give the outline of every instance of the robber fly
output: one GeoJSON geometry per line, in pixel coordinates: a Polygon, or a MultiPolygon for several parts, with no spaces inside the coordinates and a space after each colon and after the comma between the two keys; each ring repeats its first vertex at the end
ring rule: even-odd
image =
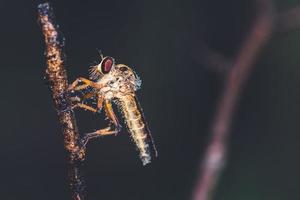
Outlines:
{"type": "Polygon", "coordinates": [[[86,104],[81,100],[76,102],[73,106],[75,108],[81,108],[97,113],[103,108],[107,117],[111,122],[107,128],[101,129],[91,133],[86,134],[83,140],[85,145],[89,139],[100,136],[116,134],[120,131],[121,127],[115,114],[112,107],[112,103],[115,103],[121,112],[129,132],[139,152],[139,155],[144,165],[145,165],[151,162],[151,153],[152,151],[156,157],[158,155],[150,132],[135,93],[141,86],[141,81],[131,68],[123,64],[116,64],[114,58],[108,56],[104,57],[101,55],[102,60],[101,60],[100,64],[91,67],[90,72],[90,79],[86,79],[81,77],[75,80],[69,87],[69,91],[73,92],[91,88],[90,92],[84,95],[84,99],[96,99],[97,108],[86,104]]]}

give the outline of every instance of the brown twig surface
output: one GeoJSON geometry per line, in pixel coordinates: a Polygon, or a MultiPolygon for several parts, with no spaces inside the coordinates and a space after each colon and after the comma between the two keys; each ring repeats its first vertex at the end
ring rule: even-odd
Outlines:
{"type": "Polygon", "coordinates": [[[220,98],[212,124],[211,131],[211,138],[204,156],[204,158],[200,166],[200,173],[194,190],[193,199],[196,200],[206,200],[211,199],[212,193],[223,169],[226,161],[227,141],[229,135],[232,118],[242,89],[246,81],[250,74],[251,70],[254,66],[253,64],[258,54],[270,37],[272,32],[273,16],[271,0],[257,0],[257,15],[254,21],[251,29],[235,58],[225,80],[223,93],[220,98]]]}
{"type": "Polygon", "coordinates": [[[55,21],[52,9],[48,2],[38,5],[38,16],[42,29],[43,34],[45,38],[46,52],[45,52],[47,67],[46,73],[55,107],[57,111],[60,124],[61,124],[64,141],[64,145],[68,153],[70,186],[71,186],[72,198],[74,200],[84,200],[84,187],[82,177],[79,169],[84,157],[84,151],[81,150],[79,140],[80,138],[76,123],[75,116],[73,110],[69,108],[70,102],[70,98],[67,91],[68,86],[67,75],[64,66],[63,50],[64,44],[64,38],[58,30],[58,26],[55,21]]]}

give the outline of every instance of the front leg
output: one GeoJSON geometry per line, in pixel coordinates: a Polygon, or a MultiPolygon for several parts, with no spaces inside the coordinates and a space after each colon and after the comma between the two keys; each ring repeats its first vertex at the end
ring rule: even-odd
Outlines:
{"type": "Polygon", "coordinates": [[[84,100],[89,99],[95,96],[96,94],[92,92],[87,94],[86,94],[81,98],[77,97],[79,96],[71,97],[71,99],[72,105],[70,109],[81,108],[86,109],[84,110],[88,110],[95,113],[98,112],[97,108],[93,108],[93,107],[84,103],[83,104],[84,100]]]}
{"type": "Polygon", "coordinates": [[[91,111],[95,113],[98,112],[99,114],[101,110],[102,110],[104,98],[102,95],[98,95],[97,106],[97,108],[93,108],[92,106],[87,105],[81,102],[85,101],[84,100],[93,98],[98,94],[92,93],[88,93],[84,95],[83,98],[79,98],[78,96],[72,97],[71,98],[71,102],[73,102],[72,109],[77,108],[83,108],[83,109],[91,111]]]}
{"type": "Polygon", "coordinates": [[[77,91],[82,90],[88,87],[91,87],[97,89],[101,89],[102,87],[102,86],[92,81],[91,81],[88,79],[81,77],[77,78],[69,87],[68,90],[71,91],[77,91]],[[78,85],[79,83],[83,83],[82,85],[78,85]]]}

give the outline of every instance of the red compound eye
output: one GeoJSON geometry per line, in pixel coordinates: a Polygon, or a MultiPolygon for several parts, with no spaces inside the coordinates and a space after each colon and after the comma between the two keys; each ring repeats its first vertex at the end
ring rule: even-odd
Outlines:
{"type": "Polygon", "coordinates": [[[109,73],[114,63],[113,58],[111,57],[105,57],[101,63],[101,70],[103,74],[105,74],[109,73]]]}

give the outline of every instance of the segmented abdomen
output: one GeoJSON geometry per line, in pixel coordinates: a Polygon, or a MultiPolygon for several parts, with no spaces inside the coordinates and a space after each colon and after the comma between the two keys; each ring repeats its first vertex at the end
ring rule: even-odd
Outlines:
{"type": "Polygon", "coordinates": [[[129,94],[124,96],[119,99],[119,104],[120,108],[122,111],[125,122],[133,140],[138,148],[140,157],[143,163],[143,165],[145,165],[151,162],[151,152],[153,152],[155,156],[157,156],[157,152],[153,142],[151,134],[149,130],[146,122],[143,115],[141,108],[137,99],[135,96],[129,94]]]}

